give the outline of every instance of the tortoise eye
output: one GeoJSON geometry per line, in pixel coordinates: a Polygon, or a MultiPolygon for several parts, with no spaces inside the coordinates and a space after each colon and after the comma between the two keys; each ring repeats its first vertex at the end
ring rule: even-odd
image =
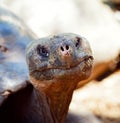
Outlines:
{"type": "Polygon", "coordinates": [[[4,53],[8,51],[8,48],[4,46],[0,45],[0,52],[4,52],[4,53]]]}
{"type": "Polygon", "coordinates": [[[38,45],[37,48],[37,52],[40,56],[47,57],[48,57],[48,52],[46,48],[44,46],[38,45]]]}
{"type": "Polygon", "coordinates": [[[77,37],[76,38],[76,42],[75,46],[78,47],[81,45],[81,38],[77,37]]]}

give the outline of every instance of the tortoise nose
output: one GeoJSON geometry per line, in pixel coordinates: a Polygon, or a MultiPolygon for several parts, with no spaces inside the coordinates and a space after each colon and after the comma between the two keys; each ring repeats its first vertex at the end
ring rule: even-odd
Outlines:
{"type": "Polygon", "coordinates": [[[68,45],[63,45],[65,46],[60,46],[60,52],[63,57],[70,57],[71,51],[71,47],[68,45]]]}
{"type": "Polygon", "coordinates": [[[59,57],[60,59],[59,60],[63,63],[69,66],[70,66],[72,61],[73,61],[73,55],[74,55],[72,46],[69,44],[63,44],[59,46],[59,57]]]}

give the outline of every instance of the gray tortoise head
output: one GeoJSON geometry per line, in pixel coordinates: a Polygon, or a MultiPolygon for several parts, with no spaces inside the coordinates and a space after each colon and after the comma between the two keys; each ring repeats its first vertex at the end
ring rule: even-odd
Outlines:
{"type": "Polygon", "coordinates": [[[91,72],[92,68],[93,59],[92,54],[88,41],[84,38],[79,35],[68,33],[63,33],[65,34],[60,34],[55,36],[51,36],[46,38],[42,38],[33,42],[31,42],[28,46],[26,50],[26,56],[29,70],[30,78],[31,80],[39,83],[40,82],[49,82],[47,83],[59,81],[64,81],[64,80],[77,82],[84,79],[88,78],[91,72]]]}

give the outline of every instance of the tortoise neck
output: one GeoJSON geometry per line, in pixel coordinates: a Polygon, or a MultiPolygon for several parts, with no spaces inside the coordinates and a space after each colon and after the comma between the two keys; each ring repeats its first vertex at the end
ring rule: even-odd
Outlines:
{"type": "Polygon", "coordinates": [[[36,109],[40,111],[41,112],[40,117],[42,116],[43,119],[42,120],[43,123],[49,123],[47,122],[52,123],[58,123],[54,115],[51,111],[49,107],[50,107],[48,101],[48,100],[45,93],[39,88],[35,88],[33,92],[34,97],[35,101],[34,105],[35,103],[37,108],[33,109],[35,110],[36,109]]]}
{"type": "Polygon", "coordinates": [[[71,102],[73,92],[76,87],[77,83],[75,85],[75,82],[57,82],[53,83],[49,85],[46,87],[42,87],[44,94],[45,92],[46,97],[47,97],[51,112],[52,112],[56,119],[57,119],[58,123],[64,123],[64,121],[68,112],[70,102],[71,102]]]}

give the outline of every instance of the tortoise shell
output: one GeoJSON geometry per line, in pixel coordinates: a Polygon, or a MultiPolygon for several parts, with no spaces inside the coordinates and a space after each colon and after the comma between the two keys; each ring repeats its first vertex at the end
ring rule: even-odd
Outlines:
{"type": "Polygon", "coordinates": [[[4,101],[10,94],[19,90],[22,88],[26,87],[27,83],[29,83],[28,80],[28,69],[26,64],[25,55],[25,49],[28,43],[36,38],[36,37],[32,32],[19,18],[9,11],[4,8],[1,7],[0,10],[0,106],[4,101]]]}

